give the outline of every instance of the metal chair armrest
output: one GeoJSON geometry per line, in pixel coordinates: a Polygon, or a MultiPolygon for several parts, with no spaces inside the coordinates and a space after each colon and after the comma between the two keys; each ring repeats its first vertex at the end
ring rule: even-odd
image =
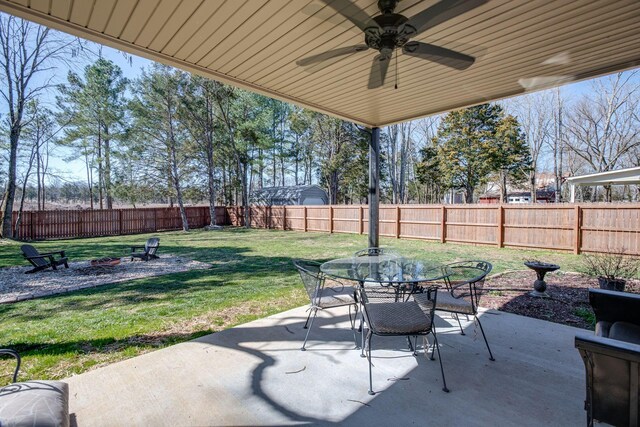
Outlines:
{"type": "Polygon", "coordinates": [[[12,382],[14,383],[17,382],[17,378],[21,364],[21,358],[19,354],[19,353],[14,350],[10,349],[0,349],[0,354],[7,354],[12,356],[17,359],[16,360],[17,363],[14,371],[13,378],[12,382]]]}

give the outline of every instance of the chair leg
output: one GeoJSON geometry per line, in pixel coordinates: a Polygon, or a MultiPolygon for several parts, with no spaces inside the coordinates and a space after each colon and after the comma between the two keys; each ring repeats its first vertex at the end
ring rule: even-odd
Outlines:
{"type": "Polygon", "coordinates": [[[361,356],[362,358],[366,357],[365,353],[365,337],[364,316],[364,312],[365,311],[361,310],[360,328],[361,334],[361,356]]]}
{"type": "Polygon", "coordinates": [[[305,348],[308,338],[310,332],[314,321],[316,317],[317,313],[317,308],[314,308],[313,311],[313,317],[312,317],[308,328],[307,331],[303,345],[301,349],[301,351],[306,351],[306,348],[305,348]]]}
{"type": "Polygon", "coordinates": [[[351,304],[349,307],[349,313],[351,324],[351,328],[354,336],[355,348],[358,349],[360,347],[358,343],[357,332],[355,326],[355,324],[357,320],[358,310],[358,306],[354,304],[355,313],[352,319],[351,314],[351,304]]]}
{"type": "Polygon", "coordinates": [[[452,313],[453,315],[456,319],[460,329],[461,333],[461,335],[465,335],[465,333],[463,329],[457,313],[452,313]]]}
{"type": "Polygon", "coordinates": [[[307,329],[309,321],[310,318],[313,310],[313,308],[310,308],[309,311],[309,313],[305,323],[303,327],[303,329],[307,329]]]}
{"type": "MultiPolygon", "coordinates": [[[[434,338],[434,345],[438,353],[438,357],[440,365],[442,378],[443,380],[443,391],[448,393],[450,391],[447,387],[445,377],[442,360],[441,356],[437,339],[437,336],[435,330],[432,330],[432,331],[434,338]]],[[[433,356],[433,351],[432,354],[433,356]]]]}
{"type": "Polygon", "coordinates": [[[496,361],[495,360],[493,356],[487,339],[481,323],[479,318],[476,316],[478,315],[474,315],[475,319],[480,327],[484,340],[490,356],[490,360],[492,361],[496,361]]]}
{"type": "Polygon", "coordinates": [[[367,336],[367,355],[369,367],[369,387],[368,394],[371,395],[375,395],[375,393],[372,388],[372,373],[371,352],[371,342],[372,334],[371,330],[369,330],[367,336]]]}

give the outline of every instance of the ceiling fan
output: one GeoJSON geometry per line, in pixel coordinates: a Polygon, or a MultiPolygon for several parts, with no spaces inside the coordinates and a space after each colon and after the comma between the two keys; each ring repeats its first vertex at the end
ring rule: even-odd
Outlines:
{"type": "Polygon", "coordinates": [[[357,26],[364,34],[365,39],[363,44],[340,48],[303,58],[295,62],[301,67],[312,67],[316,70],[325,62],[327,66],[344,56],[374,48],[380,53],[373,58],[368,85],[369,90],[383,86],[391,58],[396,49],[401,49],[404,54],[438,63],[459,70],[466,70],[476,61],[474,57],[435,45],[411,40],[410,39],[439,24],[469,11],[487,2],[489,0],[443,0],[410,18],[394,12],[399,0],[378,0],[379,15],[370,17],[358,6],[348,0],[320,0],[357,26]]]}

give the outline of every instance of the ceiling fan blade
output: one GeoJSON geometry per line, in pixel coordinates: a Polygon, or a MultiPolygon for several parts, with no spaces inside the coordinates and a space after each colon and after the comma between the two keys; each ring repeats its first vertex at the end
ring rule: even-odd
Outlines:
{"type": "Polygon", "coordinates": [[[330,50],[316,55],[314,55],[296,61],[296,64],[300,66],[305,67],[311,66],[319,63],[325,61],[342,56],[359,52],[367,50],[368,46],[362,44],[330,50]]]}
{"type": "Polygon", "coordinates": [[[320,0],[350,21],[364,32],[368,27],[377,26],[377,25],[366,12],[359,7],[353,4],[351,0],[320,0]]]}
{"type": "Polygon", "coordinates": [[[390,57],[388,57],[381,55],[377,55],[373,60],[371,68],[369,80],[368,85],[368,89],[374,89],[383,86],[386,76],[390,61],[390,57]]]}
{"type": "Polygon", "coordinates": [[[421,33],[439,24],[465,13],[486,3],[489,0],[441,0],[441,1],[410,18],[405,25],[415,28],[415,33],[411,35],[412,37],[421,33]]]}
{"type": "Polygon", "coordinates": [[[448,49],[430,44],[419,42],[407,42],[403,48],[403,52],[408,55],[424,59],[459,70],[464,70],[470,67],[475,61],[474,57],[467,55],[448,49]]]}

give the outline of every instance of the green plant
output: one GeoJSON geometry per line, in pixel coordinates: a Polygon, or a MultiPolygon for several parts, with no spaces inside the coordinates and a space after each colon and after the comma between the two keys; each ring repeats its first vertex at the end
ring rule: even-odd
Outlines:
{"type": "Polygon", "coordinates": [[[574,314],[579,317],[583,319],[593,326],[595,326],[595,315],[593,311],[589,308],[580,307],[576,309],[575,308],[574,314]]]}
{"type": "Polygon", "coordinates": [[[610,280],[631,278],[635,277],[640,266],[640,259],[624,255],[624,251],[621,253],[591,254],[584,254],[583,259],[587,273],[592,276],[602,277],[610,280]]]}

